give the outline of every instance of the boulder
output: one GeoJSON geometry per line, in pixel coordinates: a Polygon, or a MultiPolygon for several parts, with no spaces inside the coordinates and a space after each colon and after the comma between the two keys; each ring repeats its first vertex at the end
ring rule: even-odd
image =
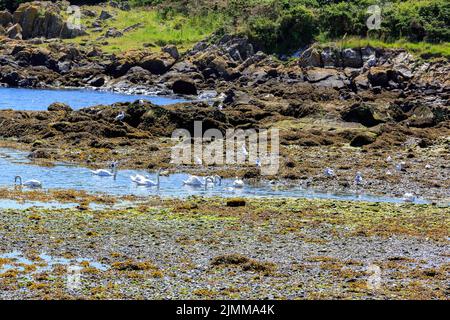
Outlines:
{"type": "Polygon", "coordinates": [[[66,21],[62,14],[63,9],[60,7],[69,4],[67,3],[55,3],[43,1],[41,2],[32,2],[22,3],[13,14],[13,22],[19,24],[22,28],[22,35],[24,39],[29,39],[38,37],[51,38],[71,38],[86,34],[84,30],[79,26],[73,25],[66,21]]]}
{"type": "Polygon", "coordinates": [[[363,67],[363,62],[362,58],[361,51],[354,49],[344,49],[341,54],[342,58],[342,62],[344,67],[359,68],[363,67]]]}
{"type": "Polygon", "coordinates": [[[175,61],[172,57],[167,54],[159,55],[161,54],[152,54],[150,55],[145,57],[140,61],[139,66],[146,70],[150,71],[152,74],[161,75],[167,72],[170,68],[175,62],[175,61]]]}
{"type": "Polygon", "coordinates": [[[22,38],[22,29],[20,25],[16,23],[17,24],[15,24],[6,30],[6,34],[9,38],[19,40],[23,39],[22,38]]]}
{"type": "Polygon", "coordinates": [[[177,47],[174,45],[167,45],[161,49],[162,51],[169,54],[173,59],[178,60],[180,57],[177,47]]]}
{"type": "Polygon", "coordinates": [[[368,76],[368,78],[370,82],[373,86],[380,86],[384,87],[388,85],[389,79],[386,68],[380,67],[375,67],[370,69],[368,76]]]}
{"type": "Polygon", "coordinates": [[[326,48],[322,50],[321,55],[321,60],[324,67],[340,67],[341,65],[340,57],[339,52],[332,48],[326,48]]]}
{"type": "Polygon", "coordinates": [[[0,26],[6,27],[8,24],[12,23],[13,19],[13,18],[10,12],[6,10],[2,11],[0,11],[0,26]]]}
{"type": "Polygon", "coordinates": [[[105,20],[109,19],[113,17],[110,13],[104,10],[102,10],[99,16],[100,21],[101,20],[105,20]]]}
{"type": "Polygon", "coordinates": [[[57,102],[50,104],[47,109],[49,111],[63,111],[68,112],[73,111],[71,107],[66,104],[58,102],[57,102]]]}
{"type": "Polygon", "coordinates": [[[109,28],[104,35],[105,38],[114,38],[123,36],[123,33],[115,28],[113,27],[111,28],[109,28]]]}
{"type": "Polygon", "coordinates": [[[371,144],[371,143],[375,142],[376,138],[376,136],[372,134],[368,134],[367,133],[363,134],[359,134],[357,135],[351,140],[350,145],[350,146],[357,147],[361,147],[365,145],[371,144]]]}
{"type": "Polygon", "coordinates": [[[315,49],[311,49],[302,53],[300,58],[299,61],[300,66],[305,67],[320,67],[323,65],[321,57],[321,53],[317,50],[315,49]]]}
{"type": "Polygon", "coordinates": [[[172,86],[172,89],[175,94],[190,95],[196,95],[198,94],[196,86],[194,82],[188,79],[182,78],[175,80],[172,86]]]}
{"type": "Polygon", "coordinates": [[[386,122],[387,118],[384,115],[385,112],[382,112],[382,110],[378,110],[383,107],[376,104],[362,103],[357,103],[343,110],[342,114],[342,118],[344,121],[361,123],[363,125],[367,127],[371,127],[381,123],[386,122]]]}

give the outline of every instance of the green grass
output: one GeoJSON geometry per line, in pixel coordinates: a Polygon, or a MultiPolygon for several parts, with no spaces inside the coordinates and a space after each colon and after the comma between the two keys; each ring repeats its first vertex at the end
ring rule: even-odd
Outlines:
{"type": "MultiPolygon", "coordinates": [[[[156,11],[146,8],[134,8],[129,11],[124,11],[108,8],[107,11],[113,13],[115,19],[109,19],[105,21],[106,25],[101,32],[96,33],[88,31],[90,34],[86,36],[65,40],[68,42],[73,42],[77,43],[86,42],[94,44],[98,44],[102,41],[96,41],[107,29],[113,27],[121,31],[127,27],[140,23],[143,25],[137,29],[126,33],[121,37],[104,39],[109,43],[100,47],[106,52],[120,52],[128,50],[143,48],[143,44],[149,44],[155,48],[169,44],[176,44],[181,51],[187,50],[199,41],[211,34],[223,25],[223,16],[217,13],[210,13],[206,15],[185,17],[180,14],[176,14],[166,18],[161,17],[156,11]]],[[[81,23],[89,27],[96,18],[83,18],[81,23]]],[[[101,11],[101,7],[93,6],[88,8],[98,13],[101,11]]]]}
{"type": "Polygon", "coordinates": [[[381,40],[375,39],[352,37],[332,42],[321,39],[321,46],[328,45],[332,43],[338,46],[344,48],[351,48],[369,46],[381,48],[394,48],[398,49],[402,48],[415,55],[422,58],[433,58],[442,57],[450,59],[450,44],[446,42],[441,44],[433,44],[425,42],[419,42],[415,43],[404,40],[398,40],[394,42],[385,42],[381,40]]]}

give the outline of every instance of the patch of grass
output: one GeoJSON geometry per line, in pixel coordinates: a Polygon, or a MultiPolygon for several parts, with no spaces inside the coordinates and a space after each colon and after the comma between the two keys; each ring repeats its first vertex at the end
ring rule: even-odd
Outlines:
{"type": "Polygon", "coordinates": [[[391,42],[386,42],[378,39],[374,39],[357,37],[351,37],[332,42],[328,40],[322,39],[321,44],[322,46],[333,45],[344,48],[350,48],[370,46],[374,47],[387,49],[391,48],[396,49],[404,49],[413,54],[424,59],[443,57],[449,59],[450,59],[450,44],[446,42],[438,44],[434,44],[425,42],[410,42],[404,39],[391,42]]]}
{"type": "MultiPolygon", "coordinates": [[[[136,49],[142,49],[144,44],[148,45],[150,49],[164,46],[168,44],[175,44],[181,52],[190,48],[194,44],[210,35],[222,25],[224,18],[223,14],[211,12],[205,15],[191,16],[185,16],[181,14],[175,14],[170,17],[162,18],[155,9],[145,8],[146,7],[134,8],[129,11],[118,10],[107,6],[106,11],[113,13],[113,18],[105,20],[105,25],[102,32],[92,32],[88,29],[89,35],[66,40],[64,41],[78,43],[87,42],[91,42],[96,45],[100,45],[104,51],[110,53],[126,51],[136,49]],[[137,28],[131,31],[125,32],[123,36],[115,38],[105,38],[106,44],[101,46],[101,41],[96,41],[96,39],[104,34],[108,28],[115,28],[121,32],[126,28],[137,24],[141,24],[137,28]]],[[[82,24],[89,27],[97,18],[82,18],[82,24]]],[[[87,7],[98,14],[102,9],[97,6],[87,7]]]]}

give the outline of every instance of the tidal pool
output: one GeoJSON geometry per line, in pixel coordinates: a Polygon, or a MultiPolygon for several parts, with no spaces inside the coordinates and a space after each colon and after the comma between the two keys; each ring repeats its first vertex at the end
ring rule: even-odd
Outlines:
{"type": "Polygon", "coordinates": [[[132,102],[141,99],[147,100],[157,105],[165,105],[187,101],[179,98],[159,96],[128,94],[119,93],[104,91],[99,91],[83,89],[37,89],[15,88],[0,88],[0,109],[8,109],[30,111],[45,111],[49,105],[55,102],[59,102],[64,103],[70,106],[75,110],[80,108],[98,105],[107,105],[119,102],[132,102]]]}
{"type": "MultiPolygon", "coordinates": [[[[147,175],[151,180],[156,180],[156,174],[140,170],[118,170],[116,177],[101,177],[92,174],[88,168],[62,163],[57,163],[51,167],[44,167],[33,164],[28,158],[26,152],[8,149],[0,149],[0,187],[13,187],[15,176],[20,175],[24,181],[31,179],[38,179],[42,184],[44,189],[65,189],[82,190],[92,193],[100,193],[117,196],[132,195],[143,197],[153,196],[170,197],[186,197],[196,195],[200,196],[241,197],[263,197],[272,198],[279,197],[328,199],[354,201],[381,202],[402,203],[404,199],[392,197],[365,194],[362,189],[359,193],[329,193],[317,191],[297,185],[286,185],[280,182],[261,181],[255,184],[247,184],[242,188],[233,188],[233,179],[223,179],[221,185],[211,185],[207,188],[201,187],[195,187],[183,185],[183,181],[188,179],[189,175],[185,173],[178,173],[160,177],[160,187],[154,187],[138,186],[130,180],[130,176],[137,174],[147,175]]],[[[415,204],[429,203],[422,199],[416,199],[415,204]]]]}

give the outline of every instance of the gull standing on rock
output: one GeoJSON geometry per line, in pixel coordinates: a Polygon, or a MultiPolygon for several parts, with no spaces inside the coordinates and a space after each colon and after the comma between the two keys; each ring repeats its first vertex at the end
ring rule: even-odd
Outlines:
{"type": "Polygon", "coordinates": [[[326,168],[324,171],[325,176],[329,177],[333,177],[335,175],[334,170],[330,168],[326,168]]]}
{"type": "Polygon", "coordinates": [[[361,172],[357,172],[357,173],[354,180],[356,184],[357,185],[361,185],[363,181],[363,180],[361,172]]]}
{"type": "Polygon", "coordinates": [[[115,121],[119,121],[122,122],[124,120],[125,116],[125,112],[123,111],[122,111],[115,117],[115,121]]]}

